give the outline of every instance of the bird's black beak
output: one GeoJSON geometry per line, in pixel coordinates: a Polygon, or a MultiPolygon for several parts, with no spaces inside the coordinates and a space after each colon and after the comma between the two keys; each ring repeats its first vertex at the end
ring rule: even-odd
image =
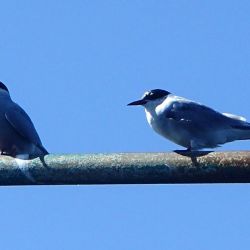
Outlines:
{"type": "Polygon", "coordinates": [[[147,103],[147,101],[142,99],[143,100],[138,100],[130,103],[126,105],[129,106],[134,106],[139,105],[143,105],[147,103]]]}

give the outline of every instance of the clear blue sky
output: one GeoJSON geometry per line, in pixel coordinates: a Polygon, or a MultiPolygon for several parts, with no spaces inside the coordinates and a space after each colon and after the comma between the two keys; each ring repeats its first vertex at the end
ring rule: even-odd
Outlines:
{"type": "MultiPolygon", "coordinates": [[[[243,115],[250,119],[250,32],[249,21],[250,1],[214,0],[205,1],[185,0],[124,0],[20,1],[1,1],[0,30],[0,78],[8,87],[14,100],[24,107],[33,120],[46,148],[53,153],[131,152],[169,151],[180,148],[152,132],[147,124],[142,108],[125,107],[127,103],[140,97],[146,89],[160,88],[199,101],[221,111],[243,115]]],[[[16,249],[33,250],[47,249],[60,250],[68,249],[111,250],[115,249],[174,250],[249,249],[250,198],[250,185],[157,185],[111,186],[25,187],[0,188],[1,249],[12,250],[16,249]]],[[[250,141],[227,144],[218,150],[237,150],[250,148],[250,141]]]]}

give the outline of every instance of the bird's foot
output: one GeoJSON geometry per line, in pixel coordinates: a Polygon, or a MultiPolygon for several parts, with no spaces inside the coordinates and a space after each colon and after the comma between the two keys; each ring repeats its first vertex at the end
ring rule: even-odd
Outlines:
{"type": "Polygon", "coordinates": [[[187,154],[187,155],[191,153],[192,153],[192,148],[190,147],[186,148],[188,149],[178,150],[174,150],[174,152],[182,154],[187,154]]]}
{"type": "Polygon", "coordinates": [[[213,152],[214,151],[203,151],[195,150],[188,148],[185,150],[175,150],[174,152],[181,155],[189,157],[199,157],[207,155],[213,152]]]}

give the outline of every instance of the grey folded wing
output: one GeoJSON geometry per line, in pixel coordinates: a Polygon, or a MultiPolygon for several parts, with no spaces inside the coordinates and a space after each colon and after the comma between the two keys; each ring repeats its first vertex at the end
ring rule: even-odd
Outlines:
{"type": "Polygon", "coordinates": [[[19,105],[16,104],[12,106],[14,107],[9,108],[7,112],[5,114],[6,119],[19,135],[21,136],[41,149],[44,153],[47,153],[47,151],[43,146],[39,136],[35,128],[33,123],[28,115],[19,105]]]}
{"type": "Polygon", "coordinates": [[[172,119],[179,123],[188,128],[202,131],[206,130],[210,130],[214,129],[231,127],[235,123],[232,118],[227,117],[220,113],[206,106],[193,102],[187,102],[175,101],[163,112],[166,118],[172,119]]]}

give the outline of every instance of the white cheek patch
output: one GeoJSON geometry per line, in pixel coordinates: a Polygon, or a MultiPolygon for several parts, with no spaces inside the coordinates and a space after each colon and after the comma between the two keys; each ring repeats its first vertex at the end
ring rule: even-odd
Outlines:
{"type": "Polygon", "coordinates": [[[29,159],[29,155],[27,154],[21,154],[23,155],[19,155],[15,156],[18,158],[15,158],[15,162],[16,162],[18,167],[20,170],[31,182],[36,183],[36,181],[29,171],[28,168],[29,168],[28,164],[29,160],[27,159],[29,159]]]}

